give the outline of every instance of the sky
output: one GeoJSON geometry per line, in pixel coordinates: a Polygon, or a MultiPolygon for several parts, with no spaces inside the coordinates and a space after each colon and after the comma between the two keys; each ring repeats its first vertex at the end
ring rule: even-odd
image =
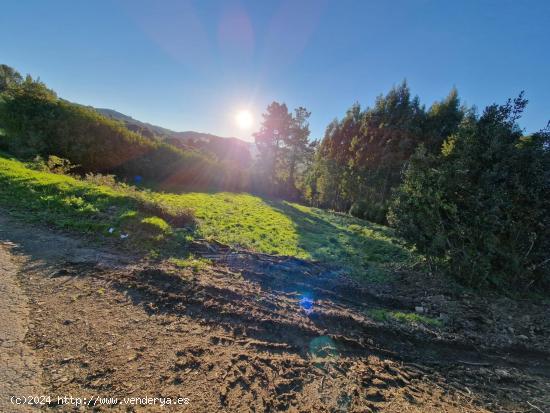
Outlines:
{"type": "Polygon", "coordinates": [[[342,117],[351,105],[358,101],[363,107],[372,106],[376,97],[406,79],[413,93],[427,106],[445,97],[454,85],[464,103],[481,109],[491,103],[502,103],[524,90],[530,103],[520,123],[527,133],[542,129],[550,119],[550,0],[463,0],[455,2],[442,0],[374,1],[367,0],[199,1],[105,0],[83,1],[66,0],[36,1],[4,1],[0,13],[0,62],[12,66],[22,73],[38,77],[62,97],[78,103],[117,110],[140,120],[179,131],[191,130],[251,140],[266,106],[273,101],[285,102],[290,109],[303,105],[311,112],[310,125],[312,138],[321,138],[329,121],[342,117]],[[252,116],[251,128],[241,128],[235,118],[240,111],[249,111],[252,116]]]}

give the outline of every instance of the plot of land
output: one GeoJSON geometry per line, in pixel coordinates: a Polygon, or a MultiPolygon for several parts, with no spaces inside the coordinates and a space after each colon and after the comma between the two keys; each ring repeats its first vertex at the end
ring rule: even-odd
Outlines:
{"type": "MultiPolygon", "coordinates": [[[[333,263],[354,275],[374,279],[389,275],[386,270],[413,259],[412,255],[393,235],[389,228],[344,215],[287,202],[260,198],[249,194],[211,193],[167,194],[147,192],[146,196],[156,203],[177,210],[192,208],[198,220],[198,226],[192,237],[207,237],[231,245],[260,252],[279,255],[287,255],[333,263]]],[[[38,221],[60,228],[95,234],[103,238],[109,238],[108,228],[118,229],[121,218],[137,210],[135,197],[140,191],[126,191],[75,179],[71,177],[32,170],[20,162],[0,157],[0,200],[4,206],[10,207],[25,219],[38,221]]]]}
{"type": "Polygon", "coordinates": [[[37,373],[32,385],[55,397],[45,408],[71,412],[74,407],[58,403],[56,396],[75,395],[88,399],[95,396],[106,399],[97,411],[167,411],[159,406],[127,406],[123,397],[189,397],[189,405],[174,407],[170,411],[276,412],[281,411],[352,412],[421,412],[544,411],[550,407],[549,303],[540,300],[518,301],[496,296],[488,299],[425,272],[414,271],[409,264],[418,258],[399,243],[387,228],[329,212],[243,194],[146,194],[157,203],[173,209],[192,208],[199,222],[195,228],[177,228],[139,210],[139,193],[132,189],[103,186],[65,176],[31,170],[19,162],[2,158],[0,172],[0,265],[2,288],[8,280],[6,270],[18,284],[12,306],[29,305],[26,311],[15,311],[27,332],[16,339],[18,348],[29,348],[37,373]],[[122,216],[131,216],[139,225],[124,227],[122,216]],[[119,239],[127,228],[136,230],[119,239]]]}

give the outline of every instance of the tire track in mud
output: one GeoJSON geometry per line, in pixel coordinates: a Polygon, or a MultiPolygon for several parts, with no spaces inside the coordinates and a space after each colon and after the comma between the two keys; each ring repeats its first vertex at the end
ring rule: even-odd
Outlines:
{"type": "MultiPolygon", "coordinates": [[[[126,291],[129,285],[143,293],[138,301],[155,302],[158,306],[152,312],[167,312],[202,319],[206,322],[218,324],[265,343],[273,343],[273,348],[282,348],[303,356],[307,355],[311,350],[308,343],[320,336],[328,336],[337,348],[339,354],[353,355],[367,352],[381,357],[388,356],[396,357],[403,361],[428,363],[433,365],[460,362],[464,364],[479,365],[489,364],[499,367],[521,367],[550,379],[550,361],[547,353],[512,348],[480,350],[467,343],[455,342],[420,332],[415,334],[371,321],[365,314],[371,303],[358,303],[349,299],[345,301],[355,303],[355,310],[327,300],[325,296],[316,303],[315,310],[308,314],[300,305],[299,295],[294,293],[276,294],[270,292],[257,299],[260,293],[248,280],[238,286],[222,287],[207,284],[183,282],[159,268],[138,270],[134,274],[122,276],[116,287],[126,291]],[[528,361],[537,360],[538,365],[534,366],[528,361]]],[[[292,283],[285,281],[288,291],[294,291],[292,283]]],[[[273,281],[278,275],[271,272],[268,277],[273,281]]],[[[375,305],[380,305],[381,300],[375,300],[375,305]]]]}
{"type": "MultiPolygon", "coordinates": [[[[480,351],[471,345],[435,338],[426,334],[413,334],[371,322],[360,312],[355,313],[339,303],[332,303],[324,297],[309,315],[299,306],[299,296],[292,292],[292,284],[285,282],[288,292],[277,294],[270,290],[257,301],[258,287],[245,276],[243,280],[225,279],[226,271],[216,275],[210,274],[207,284],[198,279],[182,288],[167,282],[165,271],[157,269],[143,269],[123,279],[119,287],[125,290],[129,286],[142,292],[141,301],[158,303],[153,312],[183,315],[225,328],[227,336],[211,338],[211,344],[230,348],[237,344],[300,360],[310,360],[314,367],[317,362],[337,372],[333,379],[347,377],[350,370],[364,371],[366,365],[383,364],[385,373],[381,375],[366,374],[370,379],[357,382],[358,388],[370,387],[368,395],[363,397],[363,403],[385,403],[387,389],[403,388],[403,395],[415,388],[407,377],[421,378],[427,375],[439,375],[443,372],[452,377],[452,369],[460,372],[467,366],[479,366],[483,374],[489,374],[487,391],[498,382],[534,382],[527,375],[533,374],[546,381],[546,388],[549,389],[550,365],[546,355],[534,352],[530,354],[513,349],[480,351]],[[515,376],[508,373],[508,369],[517,370],[515,376]],[[491,366],[491,371],[483,370],[485,366],[491,366]],[[235,336],[243,337],[240,341],[231,337],[235,336]],[[179,290],[181,294],[174,294],[173,290],[179,290]],[[496,377],[490,376],[496,371],[496,377]],[[230,282],[230,287],[223,283],[230,282]]],[[[293,384],[291,393],[304,392],[308,384],[327,380],[325,368],[318,369],[319,374],[309,373],[308,377],[301,377],[296,360],[291,371],[284,370],[293,384]]],[[[241,397],[254,391],[254,386],[237,374],[222,393],[222,402],[227,404],[231,394],[239,393],[241,397]]],[[[257,377],[243,365],[251,365],[261,372],[259,377],[272,382],[264,364],[254,358],[255,362],[237,363],[243,375],[257,377]]],[[[472,395],[469,386],[476,390],[476,382],[468,379],[466,385],[455,379],[454,389],[472,395]]],[[[358,395],[352,392],[345,395],[331,395],[346,405],[342,400],[358,400],[358,395]]],[[[290,401],[288,392],[277,386],[273,393],[284,394],[290,401]]],[[[292,405],[279,401],[275,409],[285,409],[292,405]]],[[[278,274],[268,273],[269,280],[275,279],[278,274]]],[[[544,394],[545,390],[541,386],[537,394],[544,394]]],[[[241,354],[237,356],[248,360],[248,356],[241,354]]],[[[350,380],[341,385],[350,386],[350,380]]],[[[355,307],[368,306],[368,302],[355,307]]]]}

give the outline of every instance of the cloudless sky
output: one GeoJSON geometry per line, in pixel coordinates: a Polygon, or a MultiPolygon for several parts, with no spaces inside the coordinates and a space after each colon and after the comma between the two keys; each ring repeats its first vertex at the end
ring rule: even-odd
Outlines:
{"type": "Polygon", "coordinates": [[[303,105],[310,110],[312,137],[321,137],[327,124],[336,117],[341,117],[356,100],[363,106],[373,105],[375,98],[406,78],[412,90],[427,105],[446,96],[453,86],[457,87],[463,102],[481,108],[493,102],[500,103],[524,90],[530,103],[520,124],[530,133],[545,126],[550,117],[550,0],[463,0],[454,2],[445,0],[371,1],[366,0],[202,1],[78,1],[70,0],[32,1],[3,1],[0,11],[0,62],[40,78],[63,98],[84,104],[115,109],[137,119],[180,131],[192,130],[248,139],[258,125],[263,109],[273,100],[284,102],[291,108],[303,105]],[[236,112],[247,108],[254,116],[255,124],[251,130],[239,129],[234,119],[236,112]]]}

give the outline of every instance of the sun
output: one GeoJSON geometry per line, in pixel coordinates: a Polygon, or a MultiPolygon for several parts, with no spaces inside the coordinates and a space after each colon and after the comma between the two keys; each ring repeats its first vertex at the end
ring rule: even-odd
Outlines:
{"type": "Polygon", "coordinates": [[[250,129],[252,125],[253,121],[252,113],[248,110],[240,110],[236,115],[235,119],[237,124],[239,128],[244,129],[250,129]]]}

